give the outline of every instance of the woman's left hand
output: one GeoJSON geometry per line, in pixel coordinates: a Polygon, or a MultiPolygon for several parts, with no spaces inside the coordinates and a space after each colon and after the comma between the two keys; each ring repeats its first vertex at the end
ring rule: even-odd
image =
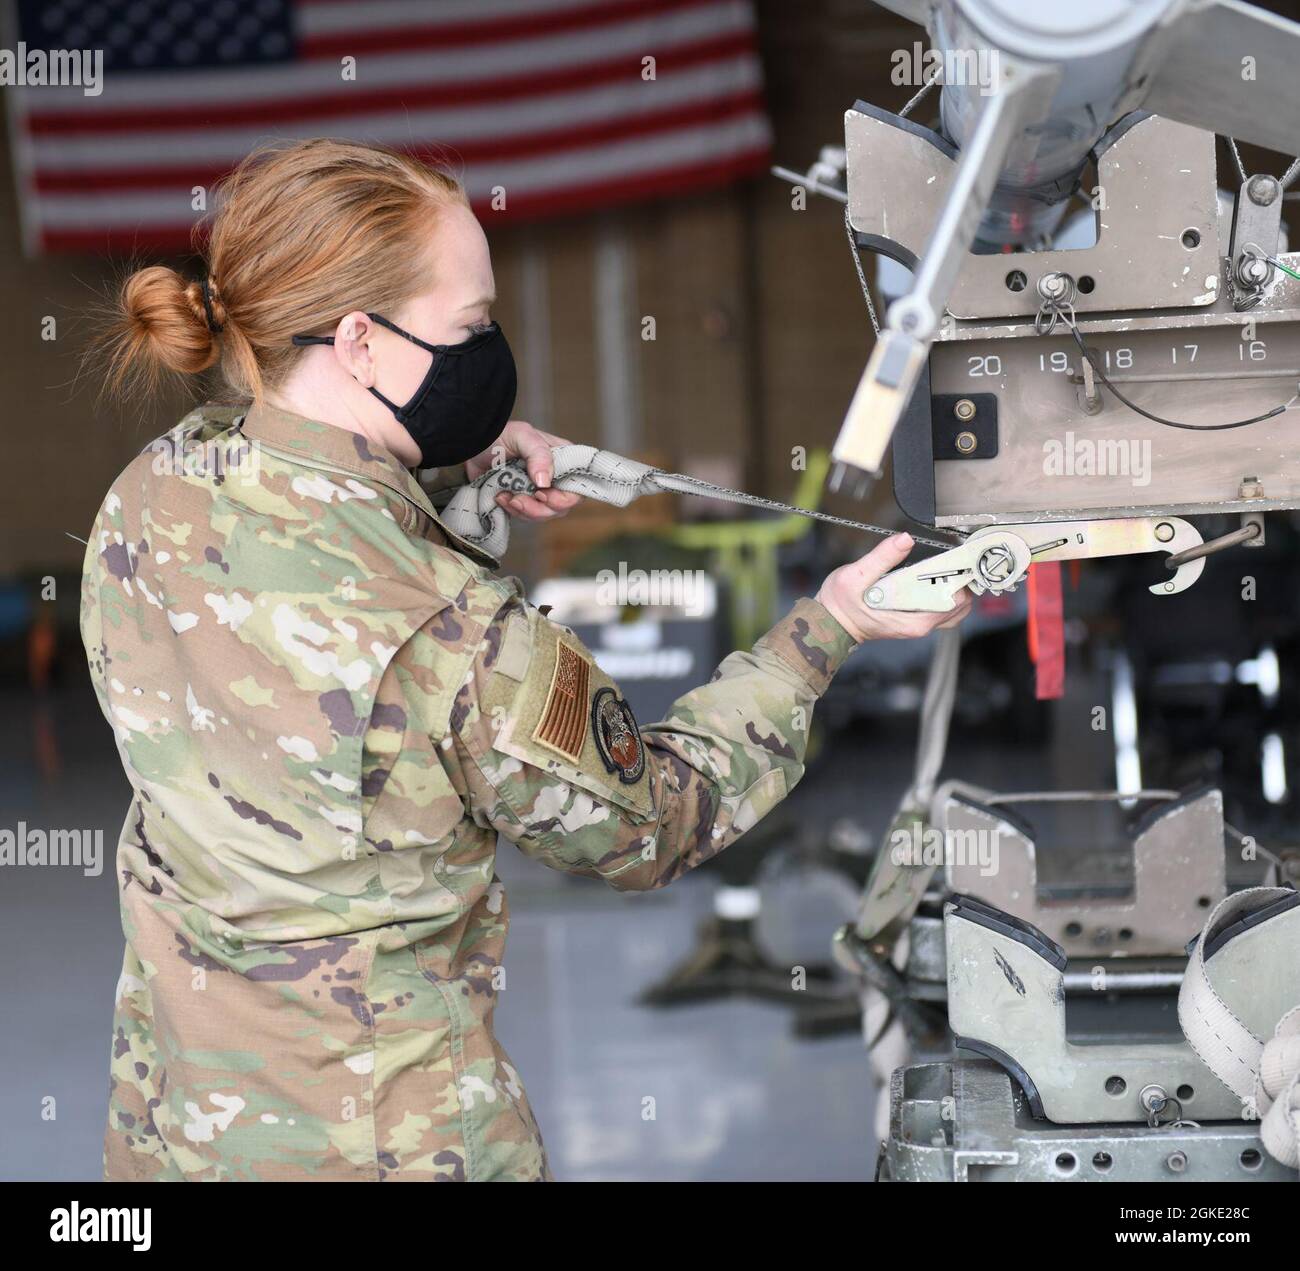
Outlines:
{"type": "Polygon", "coordinates": [[[578,504],[580,495],[551,488],[553,469],[551,451],[553,447],[570,444],[566,440],[541,431],[521,419],[508,422],[501,436],[490,448],[466,463],[467,476],[472,481],[495,465],[516,458],[524,458],[529,476],[538,489],[533,495],[503,493],[497,496],[497,503],[513,515],[532,521],[544,521],[563,515],[578,504]]]}

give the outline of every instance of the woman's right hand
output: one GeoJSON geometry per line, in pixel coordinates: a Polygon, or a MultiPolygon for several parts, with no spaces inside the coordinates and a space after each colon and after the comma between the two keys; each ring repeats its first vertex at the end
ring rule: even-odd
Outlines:
{"type": "Polygon", "coordinates": [[[971,611],[972,593],[962,588],[952,609],[945,612],[908,612],[870,609],[864,602],[864,593],[883,576],[902,565],[914,546],[911,536],[902,532],[887,538],[858,560],[836,569],[825,579],[816,598],[857,642],[874,639],[901,639],[923,636],[935,629],[954,627],[971,611]]]}

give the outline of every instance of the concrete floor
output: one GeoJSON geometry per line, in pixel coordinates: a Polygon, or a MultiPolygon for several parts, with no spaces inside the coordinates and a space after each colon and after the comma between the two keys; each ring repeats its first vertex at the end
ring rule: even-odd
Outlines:
{"type": "MultiPolygon", "coordinates": [[[[781,1005],[736,999],[661,1011],[636,1005],[636,995],[689,952],[717,884],[711,869],[653,895],[621,896],[593,882],[555,875],[504,845],[498,866],[510,890],[514,917],[507,958],[509,989],[498,1010],[498,1032],[527,1083],[557,1177],[564,1179],[779,1180],[869,1179],[876,1147],[870,1130],[873,1094],[861,1042],[851,1033],[812,1042],[792,1035],[790,1011],[781,1005]],[[656,1098],[656,1119],[642,1119],[644,1096],[656,1098]]],[[[0,880],[0,962],[6,970],[0,1052],[0,1179],[93,1179],[99,1172],[112,999],[122,952],[111,857],[128,796],[109,732],[77,667],[43,709],[15,689],[0,693],[8,726],[0,740],[0,823],[104,829],[105,870],[92,879],[73,869],[5,869],[0,880]]],[[[912,733],[905,727],[837,741],[787,805],[800,826],[850,813],[878,833],[885,824],[911,768],[912,733]]],[[[997,757],[989,747],[958,747],[954,769],[975,780],[988,779],[997,757]]]]}

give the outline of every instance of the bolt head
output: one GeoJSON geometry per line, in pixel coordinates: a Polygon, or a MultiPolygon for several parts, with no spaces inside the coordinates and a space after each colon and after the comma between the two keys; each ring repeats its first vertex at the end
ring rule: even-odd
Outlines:
{"type": "Polygon", "coordinates": [[[976,407],[973,401],[967,398],[962,398],[957,401],[954,406],[954,413],[959,420],[966,421],[973,419],[976,413],[976,407]]]}
{"type": "Polygon", "coordinates": [[[1058,272],[1042,276],[1038,285],[1038,289],[1041,295],[1048,298],[1058,298],[1066,291],[1066,282],[1064,276],[1058,272]]]}
{"type": "Polygon", "coordinates": [[[991,546],[982,553],[977,562],[976,569],[979,580],[987,586],[996,589],[998,585],[1010,578],[1014,571],[1015,563],[1013,553],[1003,544],[999,543],[991,546]]]}
{"type": "Polygon", "coordinates": [[[1149,1111],[1159,1112],[1166,1105],[1168,1098],[1165,1090],[1157,1084],[1148,1084],[1139,1093],[1139,1101],[1142,1107],[1149,1111]]]}
{"type": "Polygon", "coordinates": [[[1259,257],[1252,257],[1243,261],[1240,272],[1244,280],[1252,284],[1262,283],[1267,279],[1270,267],[1266,261],[1259,257]]]}
{"type": "Polygon", "coordinates": [[[1246,192],[1250,200],[1258,206],[1269,206],[1275,201],[1281,191],[1280,183],[1272,176],[1265,174],[1257,174],[1247,183],[1246,192]]]}

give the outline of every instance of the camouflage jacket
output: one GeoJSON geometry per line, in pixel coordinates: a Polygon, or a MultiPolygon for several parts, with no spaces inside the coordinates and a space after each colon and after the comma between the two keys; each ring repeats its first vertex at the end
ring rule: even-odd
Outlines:
{"type": "Polygon", "coordinates": [[[134,792],[117,851],[126,954],[116,996],[105,1168],[110,1179],[545,1179],[546,1156],[519,1077],[492,1031],[509,910],[493,868],[498,834],[553,868],[601,878],[617,889],[657,888],[718,852],[781,800],[800,777],[811,708],[853,643],[820,605],[805,599],[751,651],[728,656],[707,685],[680,698],[665,721],[639,731],[619,692],[573,635],[526,604],[518,582],[442,527],[423,487],[393,458],[352,433],[268,407],[207,408],[195,411],[135,460],[112,486],[92,530],[85,565],[81,626],[94,685],[134,792]]]}

